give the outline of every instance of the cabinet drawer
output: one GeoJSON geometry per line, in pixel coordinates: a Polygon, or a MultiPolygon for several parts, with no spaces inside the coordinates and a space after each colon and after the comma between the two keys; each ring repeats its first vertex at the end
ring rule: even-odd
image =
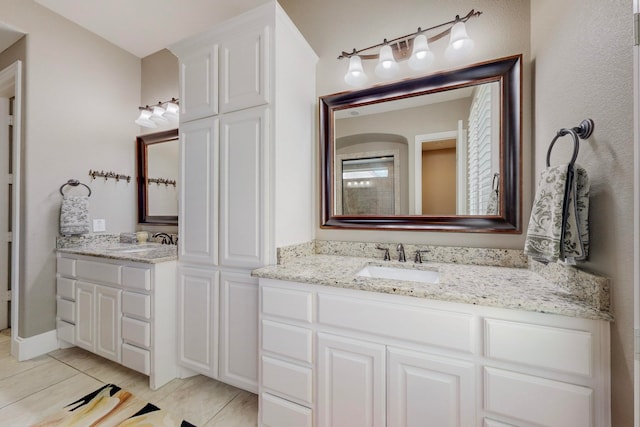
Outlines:
{"type": "Polygon", "coordinates": [[[130,343],[146,347],[150,347],[150,323],[126,317],[122,317],[122,338],[130,343]]]}
{"type": "Polygon", "coordinates": [[[591,376],[592,372],[592,336],[590,332],[535,325],[494,319],[485,319],[484,323],[485,337],[485,352],[487,357],[575,374],[591,376]]]}
{"type": "Polygon", "coordinates": [[[312,427],[313,423],[313,415],[311,409],[274,396],[267,393],[262,393],[260,397],[261,420],[264,427],[312,427]]]}
{"type": "Polygon", "coordinates": [[[296,320],[308,323],[312,323],[312,296],[311,292],[293,290],[266,286],[262,286],[262,312],[267,315],[279,316],[287,319],[296,320]]]}
{"type": "Polygon", "coordinates": [[[65,341],[69,343],[74,344],[75,338],[75,325],[61,320],[57,320],[56,324],[57,334],[57,338],[60,340],[65,341]]]}
{"type": "Polygon", "coordinates": [[[104,283],[120,285],[121,283],[121,266],[112,264],[82,260],[76,260],[76,272],[78,278],[88,279],[90,281],[96,281],[104,283]]]}
{"type": "Polygon", "coordinates": [[[123,314],[146,319],[151,319],[151,296],[132,292],[124,291],[122,295],[122,308],[123,314]]]}
{"type": "Polygon", "coordinates": [[[75,285],[76,281],[75,280],[62,277],[58,277],[56,281],[57,283],[57,295],[62,298],[70,300],[75,300],[75,285]]]}
{"type": "Polygon", "coordinates": [[[57,270],[58,274],[66,276],[75,277],[76,275],[76,260],[74,259],[62,257],[57,257],[57,270]]]}
{"type": "Polygon", "coordinates": [[[75,303],[71,301],[65,300],[57,297],[57,315],[60,319],[65,321],[71,323],[75,324],[75,303]]]}
{"type": "Polygon", "coordinates": [[[136,347],[123,343],[122,346],[122,364],[127,367],[147,375],[150,373],[150,351],[136,347]]]}
{"type": "Polygon", "coordinates": [[[318,322],[324,324],[406,340],[470,353],[474,353],[473,326],[474,315],[449,311],[431,309],[417,306],[391,303],[348,297],[337,296],[318,293],[318,322]]]}
{"type": "Polygon", "coordinates": [[[581,427],[593,425],[592,415],[594,400],[593,391],[589,388],[547,379],[494,368],[485,367],[484,371],[485,387],[485,395],[484,399],[485,409],[492,412],[539,425],[546,426],[581,427]]]}
{"type": "Polygon", "coordinates": [[[313,363],[313,335],[311,330],[307,329],[283,324],[267,320],[262,320],[262,350],[287,357],[307,363],[313,363]]]}
{"type": "Polygon", "coordinates": [[[296,399],[308,404],[312,404],[312,376],[313,378],[312,369],[303,367],[268,357],[262,356],[262,384],[266,388],[290,398],[296,399]]]}
{"type": "Polygon", "coordinates": [[[151,273],[150,269],[146,268],[128,267],[126,266],[122,268],[122,285],[126,287],[143,290],[149,291],[151,288],[151,273]]]}

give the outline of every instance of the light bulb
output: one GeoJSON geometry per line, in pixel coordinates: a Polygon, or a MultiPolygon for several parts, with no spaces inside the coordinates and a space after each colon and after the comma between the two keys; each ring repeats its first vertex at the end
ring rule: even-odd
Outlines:
{"type": "Polygon", "coordinates": [[[450,42],[445,51],[445,56],[449,61],[454,61],[462,59],[470,53],[474,46],[474,42],[467,34],[465,24],[460,21],[453,25],[450,32],[450,42]]]}
{"type": "Polygon", "coordinates": [[[399,69],[397,62],[395,61],[391,47],[388,45],[386,45],[381,48],[379,56],[379,62],[375,69],[375,74],[382,78],[390,78],[394,77],[397,73],[399,69]]]}
{"type": "Polygon", "coordinates": [[[358,55],[354,55],[350,57],[348,70],[344,77],[345,82],[351,86],[361,86],[365,84],[368,80],[367,76],[364,72],[361,61],[361,59],[358,55]]]}
{"type": "Polygon", "coordinates": [[[169,101],[166,105],[166,109],[164,113],[163,112],[163,117],[167,118],[170,122],[174,122],[174,123],[178,121],[179,113],[179,107],[176,103],[170,102],[169,101]]]}
{"type": "Polygon", "coordinates": [[[414,39],[413,44],[413,51],[411,56],[408,62],[410,68],[417,71],[426,69],[430,66],[434,59],[434,55],[429,48],[426,36],[424,34],[420,34],[414,39]]]}

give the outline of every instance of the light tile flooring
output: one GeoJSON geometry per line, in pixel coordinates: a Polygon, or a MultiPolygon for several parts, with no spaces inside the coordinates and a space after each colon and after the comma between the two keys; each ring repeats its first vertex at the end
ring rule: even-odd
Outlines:
{"type": "Polygon", "coordinates": [[[10,330],[0,331],[0,427],[26,427],[96,389],[103,384],[112,383],[131,392],[138,397],[171,412],[177,418],[184,419],[200,427],[240,427],[257,425],[258,396],[200,375],[185,379],[176,379],[155,391],[148,388],[148,377],[76,347],[58,350],[28,361],[19,362],[10,355],[10,330]]]}

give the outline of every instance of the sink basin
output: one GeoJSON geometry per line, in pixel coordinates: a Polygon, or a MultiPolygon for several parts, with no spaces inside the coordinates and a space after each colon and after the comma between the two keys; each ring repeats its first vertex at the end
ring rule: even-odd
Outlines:
{"type": "Polygon", "coordinates": [[[439,282],[439,272],[435,271],[401,268],[388,267],[369,265],[366,266],[357,273],[357,276],[366,277],[400,280],[434,284],[439,282]]]}

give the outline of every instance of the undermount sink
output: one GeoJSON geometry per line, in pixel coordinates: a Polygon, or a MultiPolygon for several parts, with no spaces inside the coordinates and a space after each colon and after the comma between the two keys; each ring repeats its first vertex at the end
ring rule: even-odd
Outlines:
{"type": "Polygon", "coordinates": [[[407,268],[400,268],[380,266],[371,265],[367,265],[359,271],[356,275],[362,277],[367,277],[400,280],[434,284],[439,282],[439,272],[428,270],[422,270],[407,268]]]}

